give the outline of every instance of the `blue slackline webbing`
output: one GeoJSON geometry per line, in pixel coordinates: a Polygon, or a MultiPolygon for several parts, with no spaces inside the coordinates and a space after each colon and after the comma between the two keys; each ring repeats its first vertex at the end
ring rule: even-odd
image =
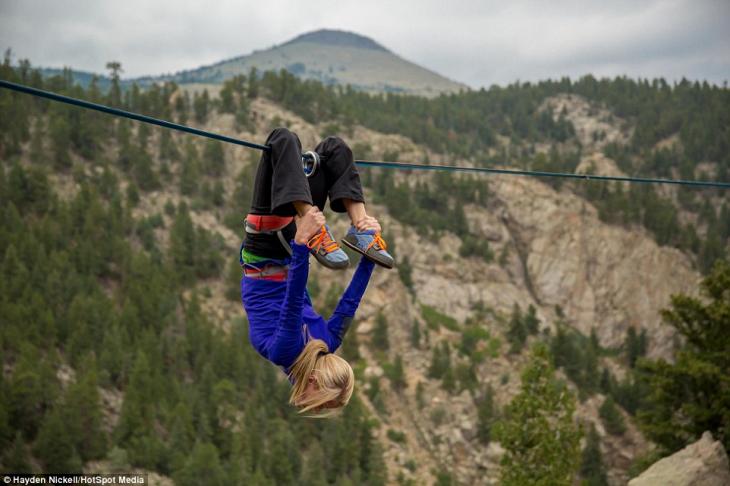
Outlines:
{"type": "Polygon", "coordinates": [[[9,89],[44,98],[110,114],[185,132],[225,142],[244,146],[264,151],[269,150],[268,146],[254,143],[218,134],[163,120],[107,106],[78,99],[50,92],[3,80],[0,80],[0,86],[9,89]]]}
{"type": "Polygon", "coordinates": [[[566,173],[504,169],[476,167],[466,167],[442,165],[427,165],[396,162],[362,161],[356,161],[358,165],[375,167],[396,168],[404,170],[444,170],[458,172],[477,172],[497,174],[516,175],[540,177],[551,177],[568,178],[586,180],[604,180],[643,183],[674,184],[696,186],[704,186],[724,188],[730,188],[730,183],[710,181],[664,179],[617,176],[606,176],[586,174],[566,173]]]}

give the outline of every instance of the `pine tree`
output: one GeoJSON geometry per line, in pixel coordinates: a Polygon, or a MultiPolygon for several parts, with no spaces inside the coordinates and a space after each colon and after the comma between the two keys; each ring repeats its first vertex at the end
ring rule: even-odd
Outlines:
{"type": "Polygon", "coordinates": [[[118,444],[125,445],[135,438],[145,436],[151,433],[154,420],[156,415],[154,397],[155,393],[152,375],[148,359],[140,349],[137,354],[130,376],[130,380],[125,394],[119,421],[115,430],[115,435],[118,444]]]}
{"type": "Polygon", "coordinates": [[[8,385],[9,391],[9,401],[12,421],[11,422],[16,429],[21,431],[28,437],[34,436],[39,425],[44,417],[44,412],[56,399],[58,384],[54,373],[46,360],[40,358],[37,348],[25,342],[21,349],[15,369],[8,385]]]}
{"type": "Polygon", "coordinates": [[[599,369],[599,357],[600,347],[596,333],[594,328],[592,328],[588,344],[584,346],[582,360],[582,385],[585,392],[592,394],[599,390],[601,377],[599,369]]]}
{"type": "Polygon", "coordinates": [[[648,384],[648,393],[644,393],[638,416],[643,431],[667,452],[673,452],[696,440],[704,431],[709,430],[726,448],[730,448],[730,406],[727,399],[730,382],[730,336],[727,330],[730,319],[730,262],[719,260],[701,284],[705,300],[683,295],[672,296],[670,309],[662,310],[662,317],[665,323],[674,327],[686,343],[678,352],[674,364],[662,360],[639,360],[637,367],[648,384]]]}
{"type": "Polygon", "coordinates": [[[83,370],[76,383],[70,385],[66,391],[64,400],[65,408],[64,413],[67,427],[75,443],[75,447],[83,461],[105,457],[107,442],[106,434],[102,428],[102,420],[100,404],[100,397],[97,385],[96,364],[91,355],[84,360],[80,369],[83,370]]]}
{"type": "Polygon", "coordinates": [[[190,410],[186,403],[179,401],[170,415],[168,428],[169,434],[168,444],[170,449],[168,453],[171,465],[173,470],[183,469],[185,460],[195,445],[195,431],[193,423],[193,418],[190,410]]]}
{"type": "MultiPolygon", "coordinates": [[[[9,401],[9,391],[7,386],[4,382],[4,378],[0,372],[0,450],[7,448],[11,442],[13,430],[16,427],[11,427],[10,419],[11,413],[9,401]]],[[[20,431],[16,431],[17,435],[20,431]]]]}
{"type": "Polygon", "coordinates": [[[420,410],[425,406],[424,391],[424,384],[423,382],[419,380],[416,387],[415,397],[418,408],[420,410]]]}
{"type": "Polygon", "coordinates": [[[600,437],[597,432],[595,426],[591,424],[586,443],[581,455],[581,462],[579,471],[582,479],[581,486],[608,486],[605,468],[600,447],[600,437]]]}
{"type": "Polygon", "coordinates": [[[483,445],[487,445],[491,441],[492,435],[492,429],[496,419],[495,415],[494,394],[492,387],[488,385],[482,396],[477,402],[477,416],[478,420],[477,427],[477,438],[483,445]]]}
{"type": "Polygon", "coordinates": [[[599,414],[607,431],[613,435],[621,435],[625,432],[626,428],[623,417],[615,405],[613,397],[608,395],[599,409],[599,414]]]}
{"type": "Polygon", "coordinates": [[[388,323],[387,319],[383,313],[379,312],[376,317],[376,320],[372,335],[371,343],[374,349],[382,351],[387,351],[389,348],[388,327],[388,323]]]}
{"type": "Polygon", "coordinates": [[[200,182],[200,170],[198,158],[198,152],[195,144],[190,141],[188,141],[185,148],[185,154],[182,161],[182,165],[180,173],[180,192],[184,195],[190,196],[196,194],[198,190],[200,182]]]}
{"type": "Polygon", "coordinates": [[[44,147],[44,141],[45,137],[43,119],[38,117],[35,122],[31,140],[30,157],[33,162],[40,165],[46,161],[47,157],[44,147]]]}
{"type": "Polygon", "coordinates": [[[37,437],[34,447],[35,455],[42,461],[44,473],[63,473],[67,474],[80,473],[82,468],[82,462],[74,446],[75,441],[65,422],[61,403],[45,416],[37,437]]]}
{"type": "Polygon", "coordinates": [[[391,385],[395,390],[399,392],[403,390],[407,385],[402,359],[400,355],[397,355],[394,361],[388,368],[389,371],[387,375],[391,383],[391,385]]]}
{"type": "Polygon", "coordinates": [[[412,268],[410,262],[407,256],[399,261],[398,268],[398,274],[405,287],[413,294],[412,268]]]}
{"type": "Polygon", "coordinates": [[[223,206],[225,202],[225,188],[222,181],[219,180],[215,182],[212,190],[213,192],[211,201],[213,205],[219,208],[223,206]]]}
{"type": "Polygon", "coordinates": [[[418,321],[414,319],[411,327],[410,340],[412,348],[420,349],[421,341],[421,336],[420,325],[418,321]]]}
{"type": "Polygon", "coordinates": [[[599,384],[599,388],[602,393],[606,395],[613,394],[614,389],[616,385],[615,380],[607,368],[602,368],[601,376],[599,384]]]}
{"type": "Polygon", "coordinates": [[[114,322],[106,329],[102,345],[99,363],[104,375],[109,378],[112,384],[117,385],[121,384],[127,359],[125,353],[123,333],[118,323],[114,322]]]}
{"type": "Polygon", "coordinates": [[[219,111],[222,113],[234,113],[236,110],[236,104],[234,96],[234,87],[232,82],[229,80],[224,83],[222,88],[219,93],[219,111]]]}
{"type": "Polygon", "coordinates": [[[56,114],[51,117],[49,128],[49,136],[51,143],[54,159],[55,167],[59,169],[67,169],[71,167],[70,148],[71,129],[68,122],[62,112],[56,114]]]}
{"type": "Polygon", "coordinates": [[[245,216],[248,212],[252,198],[252,186],[250,181],[255,175],[255,171],[256,163],[258,159],[256,155],[252,153],[248,163],[244,165],[236,178],[236,187],[227,204],[230,209],[224,217],[225,224],[230,228],[238,231],[245,216]]]}
{"type": "Polygon", "coordinates": [[[176,474],[175,479],[176,484],[183,486],[196,486],[202,484],[214,486],[223,486],[226,484],[224,471],[220,461],[218,450],[213,444],[197,442],[193,449],[192,453],[181,470],[176,474]]]}
{"type": "Polygon", "coordinates": [[[223,174],[225,167],[225,159],[223,145],[221,142],[210,140],[205,142],[203,153],[203,158],[205,170],[207,174],[215,177],[219,177],[223,174]]]}
{"type": "Polygon", "coordinates": [[[238,130],[247,130],[251,131],[255,129],[251,116],[251,112],[250,103],[248,99],[241,96],[239,100],[238,106],[235,113],[234,118],[235,123],[238,130]]]}
{"type": "Polygon", "coordinates": [[[443,378],[446,373],[451,369],[451,361],[450,348],[448,342],[442,340],[441,344],[433,347],[432,357],[428,372],[429,377],[437,379],[443,378]]]}
{"type": "Polygon", "coordinates": [[[130,470],[129,458],[126,450],[118,447],[113,447],[109,452],[107,458],[109,462],[109,473],[125,472],[130,470]]]}
{"type": "Polygon", "coordinates": [[[173,265],[182,282],[191,282],[194,277],[196,268],[196,262],[197,240],[194,226],[186,205],[181,204],[179,208],[170,232],[170,247],[169,254],[173,265]]]}
{"type": "Polygon", "coordinates": [[[575,398],[564,385],[556,380],[547,347],[538,344],[533,348],[530,361],[523,372],[521,389],[504,411],[505,418],[500,422],[496,431],[496,438],[506,450],[501,463],[501,485],[570,485],[578,464],[580,431],[573,419],[575,407],[575,398]]]}
{"type": "Polygon", "coordinates": [[[177,115],[177,119],[178,123],[183,124],[187,124],[188,117],[188,113],[190,104],[189,96],[187,92],[182,93],[178,92],[175,98],[175,111],[177,115]]]}
{"type": "Polygon", "coordinates": [[[111,83],[111,87],[108,94],[108,104],[114,107],[120,107],[122,103],[120,81],[120,73],[122,72],[121,63],[114,61],[106,63],[106,68],[110,70],[111,83]]]}
{"type": "Polygon", "coordinates": [[[270,452],[265,469],[269,478],[277,485],[294,485],[301,471],[301,454],[295,445],[293,435],[286,423],[280,420],[278,420],[273,423],[272,437],[270,437],[270,452]]]}
{"type": "Polygon", "coordinates": [[[328,486],[325,471],[326,460],[319,442],[317,441],[312,444],[308,452],[304,470],[305,470],[303,478],[305,484],[315,486],[328,486]]]}
{"type": "Polygon", "coordinates": [[[160,134],[159,155],[159,159],[166,161],[176,161],[180,158],[180,154],[176,144],[173,138],[170,130],[162,130],[160,134]]]}
{"type": "Polygon", "coordinates": [[[637,359],[645,355],[647,348],[647,341],[646,330],[643,328],[638,336],[634,327],[629,327],[627,330],[627,334],[624,346],[627,361],[630,368],[634,368],[636,364],[637,359]]]}
{"type": "Polygon", "coordinates": [[[558,323],[556,334],[551,340],[550,345],[551,355],[553,356],[555,367],[563,367],[568,377],[580,387],[583,387],[582,372],[582,354],[575,341],[575,336],[573,332],[567,329],[565,325],[558,323]]]}
{"type": "Polygon", "coordinates": [[[206,88],[200,95],[196,92],[193,98],[193,106],[194,114],[196,122],[202,124],[206,122],[209,112],[209,94],[206,88]]]}
{"type": "Polygon", "coordinates": [[[515,303],[513,307],[513,310],[506,337],[510,344],[510,353],[517,353],[521,351],[527,339],[527,330],[523,321],[522,313],[520,307],[515,303]]]}
{"type": "Polygon", "coordinates": [[[247,95],[249,99],[256,99],[259,95],[259,88],[260,86],[259,75],[256,68],[252,66],[247,77],[248,81],[247,91],[247,95]]]}
{"type": "Polygon", "coordinates": [[[6,449],[4,455],[0,456],[0,461],[3,465],[4,472],[21,473],[29,474],[33,472],[31,465],[28,461],[28,454],[25,441],[23,439],[22,433],[18,431],[12,444],[12,446],[6,449]]]}
{"type": "Polygon", "coordinates": [[[226,281],[226,286],[225,297],[232,301],[238,301],[241,297],[241,287],[242,271],[240,263],[237,261],[232,259],[229,264],[226,281]]]}
{"type": "Polygon", "coordinates": [[[147,192],[158,189],[162,187],[152,159],[145,149],[135,146],[132,150],[133,157],[131,169],[131,174],[134,179],[141,190],[147,192]]]}
{"type": "Polygon", "coordinates": [[[527,313],[524,317],[524,322],[525,328],[528,334],[533,335],[537,334],[539,327],[540,321],[536,314],[536,308],[531,303],[528,307],[527,313]]]}
{"type": "Polygon", "coordinates": [[[446,392],[452,393],[456,391],[456,378],[453,369],[449,366],[445,371],[442,376],[442,381],[441,386],[446,392]]]}
{"type": "Polygon", "coordinates": [[[433,486],[453,486],[455,483],[455,481],[451,474],[446,469],[441,469],[436,472],[436,481],[433,486]]]}
{"type": "Polygon", "coordinates": [[[459,391],[467,390],[472,391],[478,386],[478,380],[476,372],[476,367],[474,363],[462,362],[457,364],[454,374],[458,382],[459,391]]]}

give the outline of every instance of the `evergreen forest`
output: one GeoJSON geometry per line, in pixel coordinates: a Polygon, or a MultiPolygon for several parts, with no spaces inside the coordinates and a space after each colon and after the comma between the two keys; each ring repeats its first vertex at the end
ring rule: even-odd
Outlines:
{"type": "MultiPolygon", "coordinates": [[[[2,472],[81,472],[90,462],[102,460],[117,472],[140,468],[167,476],[180,485],[386,484],[397,476],[386,468],[376,417],[356,392],[342,416],[333,420],[304,420],[288,405],[289,385],[281,371],[258,356],[249,343],[244,313],[227,317],[223,325],[210,317],[202,303],[222,280],[225,300],[239,301],[239,260],[219,234],[195,222],[194,210],[213,210],[228,228],[240,234],[240,221],[250,200],[257,153],[234,181],[225,181],[226,145],[0,89],[0,345],[3,368],[0,378],[0,459],[2,472]],[[144,196],[157,190],[174,194],[160,212],[143,209],[144,196]]],[[[469,390],[479,413],[477,444],[498,440],[508,449],[503,464],[503,484],[520,484],[550,474],[566,485],[576,476],[588,484],[607,484],[595,430],[577,428],[572,419],[576,401],[601,393],[606,397],[599,414],[608,432],[619,437],[625,430],[624,415],[636,421],[662,454],[677,451],[709,429],[729,447],[730,326],[730,199],[722,189],[678,188],[669,192],[653,186],[550,181],[557,190],[576,194],[595,205],[604,222],[647,232],[659,245],[675,247],[688,255],[704,278],[701,299],[676,295],[662,316],[683,338],[676,363],[646,358],[647,335],[631,329],[621,349],[607,349],[559,321],[553,334],[540,334],[534,308],[515,307],[503,336],[490,336],[473,321],[462,324],[424,304],[420,309],[425,328],[409,329],[411,344],[430,356],[429,377],[453,394],[469,390]],[[499,353],[501,339],[507,356],[528,354],[520,392],[502,411],[474,374],[474,365],[499,353]],[[533,437],[525,437],[518,424],[535,418],[558,427],[563,441],[555,445],[547,428],[535,450],[549,467],[541,471],[529,467],[533,437]],[[440,327],[461,332],[458,345],[424,343],[425,334],[440,327]],[[620,380],[599,363],[602,356],[621,357],[628,373],[620,380]],[[577,393],[559,393],[567,385],[554,373],[559,369],[577,393]],[[559,458],[553,447],[572,452],[559,458]]],[[[346,139],[356,125],[405,137],[461,164],[574,172],[584,150],[568,117],[545,108],[545,99],[560,94],[577,95],[631,123],[627,144],[607,143],[603,151],[628,175],[730,181],[730,91],[725,87],[687,81],[579,78],[499,86],[432,98],[362,92],[299,79],[289,72],[251,72],[226,81],[217,96],[184,90],[173,83],[121,89],[119,63],[109,63],[111,83],[104,91],[93,78],[86,88],[73,83],[70,71],[46,78],[26,60],[13,65],[8,53],[0,69],[2,79],[197,127],[218,113],[232,114],[240,131],[253,128],[252,103],[261,96],[346,139]]],[[[364,174],[362,182],[391,216],[424,237],[449,231],[461,236],[460,256],[497,260],[489,245],[469,229],[464,204],[490,204],[489,184],[484,178],[435,173],[428,183],[408,184],[382,169],[364,174]]],[[[396,394],[406,387],[402,361],[396,360],[383,366],[396,394]]],[[[388,318],[378,315],[371,340],[380,349],[388,349],[388,318]]],[[[355,159],[399,160],[399,153],[375,153],[369,145],[354,146],[355,159]]],[[[445,465],[433,464],[437,485],[457,484],[445,465]]],[[[342,348],[362,378],[362,360],[353,341],[342,348]]],[[[376,410],[384,410],[379,385],[370,383],[366,396],[376,410]]],[[[404,285],[414,291],[405,251],[397,272],[404,285]]],[[[404,441],[400,432],[388,429],[388,440],[404,441]]]]}

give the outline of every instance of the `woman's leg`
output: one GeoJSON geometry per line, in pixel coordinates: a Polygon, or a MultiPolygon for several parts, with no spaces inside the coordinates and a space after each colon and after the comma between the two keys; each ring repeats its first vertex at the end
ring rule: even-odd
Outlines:
{"type": "Polygon", "coordinates": [[[294,203],[314,204],[307,179],[302,169],[301,158],[302,147],[297,135],[285,128],[273,129],[266,142],[272,149],[263,153],[257,171],[254,184],[254,191],[251,206],[251,214],[274,214],[280,216],[294,216],[298,212],[294,203]]]}
{"type": "Polygon", "coordinates": [[[312,204],[302,201],[294,201],[293,204],[295,208],[297,213],[299,216],[303,216],[313,207],[312,204]]]}
{"type": "MultiPolygon", "coordinates": [[[[307,179],[302,170],[301,157],[301,144],[296,134],[285,128],[277,128],[271,132],[266,142],[272,149],[262,154],[254,181],[252,201],[250,208],[250,214],[263,215],[292,216],[305,213],[312,205],[313,199],[307,179]]],[[[247,253],[261,257],[275,259],[283,259],[289,256],[288,249],[284,247],[276,234],[255,234],[247,233],[243,246],[247,253]]],[[[282,230],[284,239],[289,242],[294,236],[297,227],[293,222],[282,230]]]]}
{"type": "MultiPolygon", "coordinates": [[[[320,169],[310,177],[305,176],[302,164],[302,147],[297,135],[285,128],[277,128],[269,136],[266,143],[272,148],[262,155],[254,184],[254,192],[251,210],[251,214],[285,216],[304,215],[313,205],[323,209],[327,196],[326,173],[320,169]]],[[[288,254],[288,248],[280,240],[291,241],[296,231],[296,224],[292,222],[278,234],[248,234],[243,246],[246,252],[262,257],[284,259],[288,254]]],[[[320,236],[311,242],[312,252],[318,261],[329,268],[338,269],[347,267],[349,263],[347,255],[341,250],[328,231],[323,230],[320,236]]]]}
{"type": "Polygon", "coordinates": [[[326,192],[329,196],[331,209],[336,212],[347,212],[353,224],[366,216],[362,186],[354,162],[352,152],[348,145],[339,137],[327,137],[314,149],[324,160],[321,165],[326,192]]]}
{"type": "Polygon", "coordinates": [[[345,198],[342,201],[353,225],[357,227],[359,222],[365,219],[367,215],[364,202],[345,198]]]}
{"type": "Polygon", "coordinates": [[[393,258],[386,250],[386,244],[380,235],[380,226],[376,219],[369,216],[366,211],[362,187],[351,150],[343,140],[337,137],[328,137],[317,146],[316,151],[327,160],[322,163],[324,176],[332,210],[336,212],[347,212],[352,222],[352,227],[342,241],[353,249],[363,254],[376,263],[387,268],[391,268],[395,265],[393,258]]]}

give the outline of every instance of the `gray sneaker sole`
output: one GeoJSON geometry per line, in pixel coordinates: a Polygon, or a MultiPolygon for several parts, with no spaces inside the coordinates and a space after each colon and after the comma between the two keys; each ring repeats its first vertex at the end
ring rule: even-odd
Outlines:
{"type": "Polygon", "coordinates": [[[323,266],[329,269],[336,270],[343,270],[349,267],[349,259],[341,262],[334,263],[327,261],[325,257],[322,256],[317,253],[313,253],[313,255],[318,262],[323,266]]]}
{"type": "Polygon", "coordinates": [[[392,259],[385,260],[380,258],[377,254],[373,255],[361,250],[355,243],[349,242],[346,236],[340,241],[345,245],[364,256],[375,263],[385,268],[390,269],[394,268],[394,263],[392,259]]]}

